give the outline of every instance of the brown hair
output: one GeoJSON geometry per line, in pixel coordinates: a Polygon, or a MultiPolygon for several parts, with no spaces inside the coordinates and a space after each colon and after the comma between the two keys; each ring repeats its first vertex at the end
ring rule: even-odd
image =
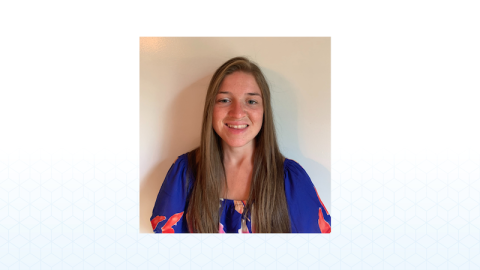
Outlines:
{"type": "Polygon", "coordinates": [[[214,104],[220,85],[226,76],[235,72],[240,71],[253,75],[261,91],[264,111],[262,127],[255,139],[254,166],[253,164],[252,182],[248,201],[244,215],[251,211],[252,225],[252,230],[257,233],[285,233],[291,231],[287,204],[285,195],[283,162],[284,158],[280,151],[277,143],[272,111],[269,86],[259,67],[254,63],[243,57],[236,57],[229,60],[216,70],[210,82],[207,93],[205,103],[200,147],[189,153],[190,175],[195,177],[191,194],[188,202],[187,219],[191,232],[208,233],[219,233],[219,196],[223,187],[226,183],[225,171],[223,161],[222,140],[213,129],[212,118],[214,104]]]}

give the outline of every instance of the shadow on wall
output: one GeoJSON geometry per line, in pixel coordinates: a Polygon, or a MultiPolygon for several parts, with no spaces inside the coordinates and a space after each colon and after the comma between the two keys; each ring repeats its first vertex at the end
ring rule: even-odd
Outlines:
{"type": "MultiPolygon", "coordinates": [[[[330,206],[331,186],[331,174],[330,169],[315,161],[306,157],[302,154],[299,142],[298,119],[298,108],[303,105],[298,103],[295,88],[281,75],[272,70],[261,68],[267,78],[270,87],[275,125],[280,149],[286,158],[292,159],[296,161],[306,170],[315,186],[323,202],[330,206]]],[[[316,123],[310,123],[313,125],[316,123]]]]}
{"type": "Polygon", "coordinates": [[[162,126],[163,140],[159,143],[159,149],[163,152],[162,155],[168,157],[160,162],[151,169],[141,181],[140,194],[140,232],[144,233],[153,232],[151,226],[150,219],[157,195],[168,171],[177,157],[199,146],[204,105],[205,98],[209,82],[212,75],[202,78],[181,91],[174,99],[168,108],[169,115],[157,117],[165,120],[165,126],[162,126]]]}

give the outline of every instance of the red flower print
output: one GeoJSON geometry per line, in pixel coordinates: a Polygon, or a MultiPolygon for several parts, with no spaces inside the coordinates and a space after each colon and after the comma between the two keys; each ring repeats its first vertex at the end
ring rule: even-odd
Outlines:
{"type": "Polygon", "coordinates": [[[156,216],[155,218],[151,220],[151,224],[154,231],[155,230],[159,222],[160,222],[166,219],[166,217],[164,216],[156,216]]]}
{"type": "Polygon", "coordinates": [[[161,227],[162,233],[173,233],[175,232],[172,226],[176,225],[178,221],[182,218],[184,212],[180,212],[182,213],[179,213],[172,215],[162,228],[161,227]]]}
{"type": "Polygon", "coordinates": [[[329,224],[325,221],[323,215],[322,210],[323,209],[319,208],[319,217],[318,221],[319,227],[321,231],[321,233],[329,233],[331,232],[331,228],[329,224]]]}

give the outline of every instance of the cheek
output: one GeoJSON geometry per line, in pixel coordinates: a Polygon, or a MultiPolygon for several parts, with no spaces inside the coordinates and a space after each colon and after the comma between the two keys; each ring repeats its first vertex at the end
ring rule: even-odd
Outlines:
{"type": "Polygon", "coordinates": [[[255,122],[258,124],[256,125],[261,127],[263,124],[263,114],[264,116],[263,110],[259,111],[258,111],[253,114],[255,115],[251,115],[254,117],[254,122],[255,122]]]}
{"type": "Polygon", "coordinates": [[[218,107],[214,107],[212,117],[212,123],[214,128],[217,128],[218,125],[220,125],[223,118],[222,115],[222,111],[218,107]]]}
{"type": "Polygon", "coordinates": [[[213,121],[216,121],[219,117],[219,111],[217,106],[214,106],[213,110],[213,114],[212,115],[213,121]]]}

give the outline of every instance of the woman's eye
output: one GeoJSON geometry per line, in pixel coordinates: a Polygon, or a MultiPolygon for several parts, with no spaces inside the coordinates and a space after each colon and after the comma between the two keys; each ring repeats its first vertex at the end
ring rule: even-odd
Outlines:
{"type": "Polygon", "coordinates": [[[251,105],[257,104],[258,102],[254,100],[250,100],[247,102],[251,105]]]}
{"type": "Polygon", "coordinates": [[[228,101],[228,99],[221,99],[217,102],[223,103],[227,103],[228,101]]]}

